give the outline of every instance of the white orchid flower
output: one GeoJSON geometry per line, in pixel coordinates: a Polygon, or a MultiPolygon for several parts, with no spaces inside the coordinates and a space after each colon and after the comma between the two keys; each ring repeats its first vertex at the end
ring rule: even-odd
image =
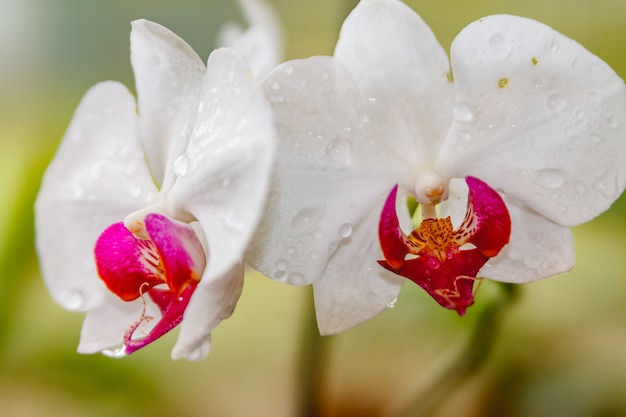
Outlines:
{"type": "Polygon", "coordinates": [[[574,243],[569,227],[585,222],[607,209],[623,190],[626,182],[626,89],[623,81],[602,61],[574,41],[531,19],[505,15],[488,16],[468,25],[451,44],[451,62],[429,28],[414,11],[398,0],[362,0],[344,23],[333,57],[319,57],[283,63],[264,79],[265,91],[272,104],[280,140],[271,196],[266,216],[248,256],[251,264],[273,279],[299,285],[313,283],[319,330],[324,334],[338,333],[378,314],[397,296],[405,276],[420,285],[442,305],[461,314],[473,303],[476,277],[522,284],[570,270],[574,260],[574,243]],[[405,196],[413,196],[422,208],[422,223],[412,231],[405,196]]]}
{"type": "Polygon", "coordinates": [[[245,31],[238,23],[232,21],[226,23],[220,27],[217,36],[217,45],[232,48],[246,59],[255,77],[260,80],[270,71],[281,62],[283,54],[283,36],[279,19],[275,11],[268,2],[261,0],[236,0],[249,26],[245,31]]]}
{"type": "Polygon", "coordinates": [[[269,105],[250,76],[245,62],[229,49],[218,49],[211,54],[206,66],[183,40],[159,24],[141,20],[132,22],[131,59],[135,75],[138,103],[125,87],[113,81],[94,85],[81,101],[57,153],[46,172],[36,203],[37,246],[45,281],[54,299],[66,309],[87,312],[78,350],[83,353],[105,352],[118,356],[131,353],[166,333],[182,321],[178,341],[172,352],[172,358],[202,359],[210,349],[210,330],[232,313],[241,291],[243,279],[242,257],[262,212],[273,158],[274,133],[269,105]]]}

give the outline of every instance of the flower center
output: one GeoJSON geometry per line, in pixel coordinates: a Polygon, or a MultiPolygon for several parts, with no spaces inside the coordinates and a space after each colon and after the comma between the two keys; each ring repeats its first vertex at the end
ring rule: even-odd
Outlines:
{"type": "Polygon", "coordinates": [[[190,225],[170,218],[161,214],[149,213],[139,222],[131,223],[137,225],[141,223],[139,236],[135,235],[136,229],[130,230],[121,221],[110,226],[98,238],[94,249],[98,274],[109,290],[125,301],[131,302],[147,294],[154,304],[160,309],[162,317],[147,334],[143,339],[132,339],[135,329],[153,319],[144,314],[144,307],[138,321],[132,324],[124,335],[124,351],[127,355],[157,339],[180,323],[186,308],[205,268],[206,262],[205,252],[195,231],[190,225]]]}
{"type": "Polygon", "coordinates": [[[458,229],[454,230],[450,218],[436,218],[435,204],[447,197],[447,186],[437,174],[422,176],[415,189],[423,192],[415,198],[422,204],[424,221],[407,235],[401,230],[396,211],[397,185],[392,189],[383,208],[379,225],[379,237],[384,260],[379,261],[380,266],[409,279],[421,286],[443,307],[456,310],[461,316],[474,301],[473,285],[479,271],[489,258],[497,255],[501,249],[509,240],[511,224],[507,208],[499,194],[485,183],[475,177],[467,177],[466,181],[469,189],[466,217],[458,229]],[[408,254],[417,255],[409,259],[405,259],[408,254]]]}

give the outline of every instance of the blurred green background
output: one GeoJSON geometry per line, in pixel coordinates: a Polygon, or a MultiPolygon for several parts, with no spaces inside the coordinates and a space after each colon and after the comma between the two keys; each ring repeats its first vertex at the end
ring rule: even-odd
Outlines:
{"type": "MultiPolygon", "coordinates": [[[[254,274],[247,275],[243,295],[232,318],[222,323],[213,334],[213,351],[200,363],[172,362],[169,357],[177,331],[128,358],[115,360],[98,355],[82,356],[75,353],[83,315],[65,311],[51,301],[39,274],[33,246],[32,206],[44,168],[51,158],[79,100],[89,86],[106,79],[118,80],[133,88],[128,39],[131,19],[146,18],[161,23],[182,37],[205,59],[213,47],[218,26],[227,19],[241,20],[240,12],[232,0],[0,0],[0,196],[0,415],[5,416],[252,416],[288,417],[298,415],[297,393],[303,388],[302,365],[314,359],[300,349],[310,315],[311,289],[281,285],[254,274]]],[[[443,401],[437,405],[436,416],[625,416],[626,408],[626,200],[623,196],[610,211],[588,224],[574,228],[578,257],[573,272],[519,288],[521,297],[498,316],[500,330],[483,367],[459,385],[444,387],[443,401]]],[[[475,305],[463,319],[439,307],[414,285],[406,284],[395,308],[345,334],[311,341],[323,347],[323,360],[312,364],[318,372],[315,398],[319,416],[390,416],[430,383],[447,351],[462,345],[489,303],[500,296],[497,284],[485,282],[475,305]]],[[[439,0],[406,1],[429,23],[445,49],[465,25],[486,14],[507,13],[534,18],[577,40],[626,78],[626,2],[622,0],[439,0]]],[[[286,33],[286,59],[332,53],[341,22],[356,2],[349,0],[272,0],[286,33]]]]}

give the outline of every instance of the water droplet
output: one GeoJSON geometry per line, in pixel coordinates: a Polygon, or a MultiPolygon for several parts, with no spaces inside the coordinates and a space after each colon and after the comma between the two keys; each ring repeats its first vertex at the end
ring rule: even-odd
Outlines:
{"type": "Polygon", "coordinates": [[[387,306],[387,308],[391,309],[395,308],[398,300],[397,297],[392,300],[391,300],[387,306]]]}
{"type": "Polygon", "coordinates": [[[575,187],[577,192],[582,195],[583,194],[586,192],[586,186],[580,181],[576,183],[575,187]]]}
{"type": "Polygon", "coordinates": [[[73,289],[67,289],[69,290],[64,290],[59,293],[59,303],[66,309],[75,311],[80,309],[84,304],[85,300],[85,296],[81,290],[73,289]]]}
{"type": "Polygon", "coordinates": [[[324,234],[324,233],[321,229],[317,228],[313,233],[313,237],[315,240],[319,240],[323,238],[324,234]]]}
{"type": "Polygon", "coordinates": [[[589,139],[591,142],[598,143],[602,142],[602,138],[599,135],[595,134],[591,134],[589,137],[589,139]]]}
{"type": "Polygon", "coordinates": [[[284,72],[289,75],[293,74],[294,70],[293,66],[289,65],[285,65],[283,68],[284,72]]]}
{"type": "Polygon", "coordinates": [[[555,93],[550,95],[547,99],[547,107],[552,110],[557,110],[563,107],[565,103],[565,99],[563,95],[559,93],[555,93]]]}
{"type": "Polygon", "coordinates": [[[175,160],[174,165],[174,170],[175,174],[179,177],[183,177],[187,174],[189,166],[189,159],[187,155],[188,154],[182,154],[175,160]]]}
{"type": "Polygon", "coordinates": [[[129,192],[131,196],[131,197],[136,198],[140,197],[142,192],[142,187],[140,183],[136,182],[129,187],[129,192]]]}
{"type": "Polygon", "coordinates": [[[429,268],[433,269],[437,269],[439,268],[441,264],[439,260],[433,257],[429,257],[427,261],[427,264],[429,268]]]}
{"type": "Polygon", "coordinates": [[[349,141],[340,138],[336,138],[329,143],[326,149],[326,155],[332,160],[344,161],[350,158],[350,145],[349,141]]]}
{"type": "Polygon", "coordinates": [[[286,275],[286,271],[284,270],[275,270],[272,275],[274,279],[279,280],[284,280],[284,279],[286,275]]]}
{"type": "Polygon", "coordinates": [[[122,344],[118,346],[107,349],[102,350],[102,354],[108,357],[117,358],[122,358],[126,356],[127,356],[125,349],[126,349],[126,346],[122,344]]]}
{"type": "Polygon", "coordinates": [[[369,97],[368,100],[368,102],[372,104],[376,103],[377,99],[374,97],[369,97]]]}
{"type": "Polygon", "coordinates": [[[596,178],[593,184],[594,189],[606,196],[613,196],[616,194],[616,190],[615,177],[607,174],[610,174],[606,172],[604,174],[596,178]]]}
{"type": "Polygon", "coordinates": [[[474,116],[470,109],[468,105],[463,103],[460,103],[455,106],[453,114],[454,119],[460,122],[465,122],[465,123],[473,121],[474,116]]]}
{"type": "Polygon", "coordinates": [[[315,250],[312,250],[309,255],[310,259],[313,261],[317,261],[320,257],[321,256],[319,252],[315,250]]]}
{"type": "Polygon", "coordinates": [[[329,246],[329,255],[332,255],[336,250],[338,246],[338,241],[333,241],[329,246]]]}
{"type": "Polygon", "coordinates": [[[498,32],[497,32],[493,34],[492,34],[489,39],[489,43],[491,47],[498,49],[503,47],[505,43],[505,39],[503,34],[498,32]]]}
{"type": "Polygon", "coordinates": [[[321,208],[308,208],[304,209],[297,214],[292,221],[292,227],[295,232],[300,233],[310,230],[315,226],[323,216],[325,212],[325,210],[321,208]]]}
{"type": "Polygon", "coordinates": [[[303,285],[305,282],[304,276],[300,273],[294,272],[293,273],[289,273],[287,277],[289,282],[294,285],[303,285]]]}
{"type": "Polygon", "coordinates": [[[338,232],[340,237],[344,238],[344,239],[349,237],[352,233],[352,225],[349,223],[344,223],[339,227],[338,232]]]}
{"type": "Polygon", "coordinates": [[[287,251],[287,254],[292,255],[296,252],[296,250],[293,246],[289,246],[286,251],[287,251]]]}
{"type": "Polygon", "coordinates": [[[278,91],[280,89],[280,85],[277,81],[273,80],[269,80],[268,83],[269,87],[274,91],[278,91]]]}
{"type": "Polygon", "coordinates": [[[288,267],[288,263],[287,261],[283,259],[278,259],[275,264],[275,268],[278,270],[286,270],[288,267]]]}
{"type": "Polygon", "coordinates": [[[611,128],[618,129],[616,128],[621,128],[623,124],[619,116],[615,115],[609,117],[608,121],[611,128]]]}
{"type": "Polygon", "coordinates": [[[563,185],[565,181],[565,177],[564,173],[560,170],[556,169],[548,169],[550,168],[537,171],[535,178],[540,184],[546,188],[550,189],[554,189],[559,187],[563,185]]]}
{"type": "Polygon", "coordinates": [[[358,116],[358,119],[361,124],[366,124],[370,122],[370,118],[368,114],[365,112],[360,112],[358,116]]]}
{"type": "Polygon", "coordinates": [[[470,141],[472,138],[471,134],[469,131],[465,130],[462,130],[457,132],[459,138],[464,141],[470,141]]]}
{"type": "Polygon", "coordinates": [[[176,113],[176,107],[174,106],[167,106],[165,110],[166,115],[169,117],[173,117],[176,113]]]}

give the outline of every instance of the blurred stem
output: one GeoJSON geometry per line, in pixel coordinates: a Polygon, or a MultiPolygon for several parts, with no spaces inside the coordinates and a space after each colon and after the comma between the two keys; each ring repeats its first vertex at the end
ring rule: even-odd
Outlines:
{"type": "Polygon", "coordinates": [[[430,416],[463,382],[483,365],[488,357],[498,334],[503,314],[519,295],[519,286],[513,284],[501,283],[501,294],[484,307],[466,344],[459,349],[455,349],[443,358],[427,371],[417,392],[410,403],[396,417],[409,417],[430,416]]]}
{"type": "Polygon", "coordinates": [[[0,367],[4,362],[4,356],[6,348],[15,320],[14,312],[28,283],[25,274],[35,260],[35,256],[33,244],[34,238],[34,212],[33,207],[44,165],[38,159],[29,166],[19,194],[14,205],[10,210],[7,232],[4,237],[3,248],[0,254],[0,367]]]}
{"type": "MultiPolygon", "coordinates": [[[[306,299],[304,303],[304,308],[302,316],[301,334],[299,352],[297,374],[297,407],[299,407],[296,414],[302,417],[322,417],[322,412],[319,407],[319,388],[321,385],[326,357],[327,343],[328,337],[321,336],[317,326],[312,290],[309,290],[310,294],[306,299]]],[[[311,289],[311,286],[306,287],[311,289]]]]}

